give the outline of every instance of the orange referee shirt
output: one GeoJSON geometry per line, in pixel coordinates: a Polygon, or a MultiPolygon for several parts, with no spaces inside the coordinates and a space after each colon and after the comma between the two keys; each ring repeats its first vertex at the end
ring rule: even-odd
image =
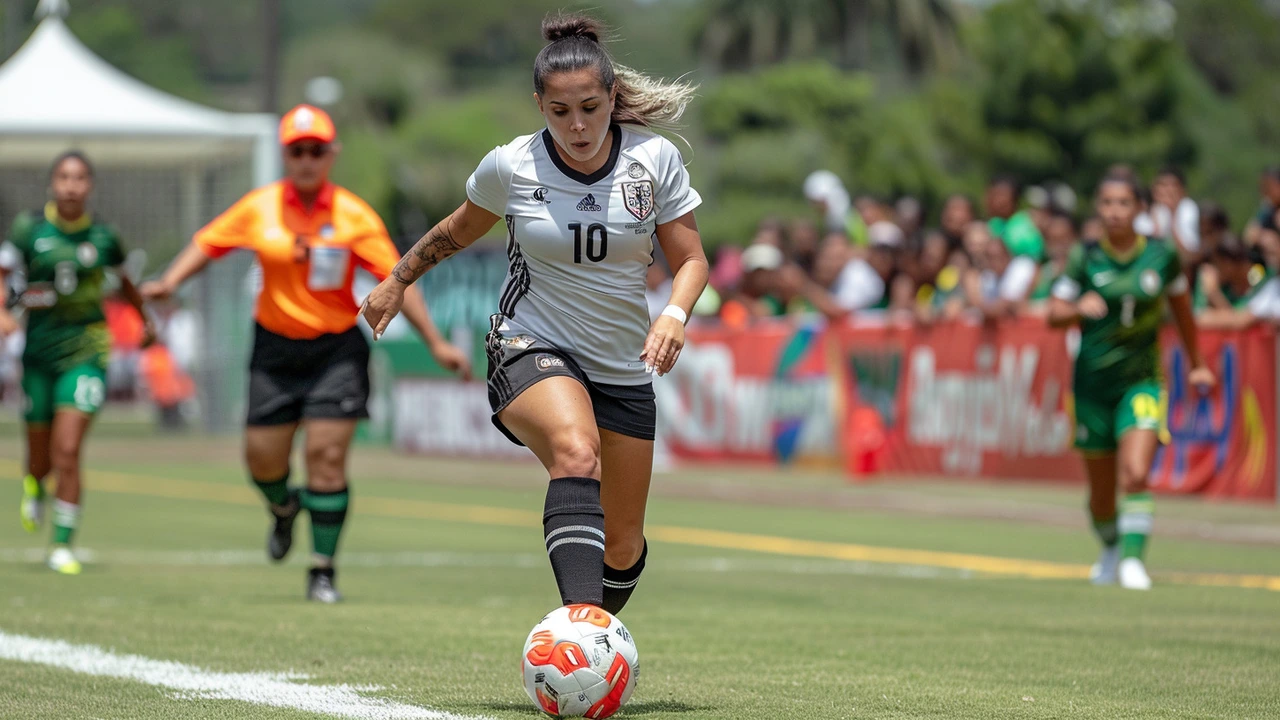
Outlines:
{"type": "Polygon", "coordinates": [[[213,259],[240,248],[255,252],[263,269],[263,285],[255,313],[256,321],[267,330],[292,339],[310,339],[325,334],[344,332],[355,325],[358,309],[351,289],[357,264],[383,281],[401,258],[378,215],[355,194],[327,182],[308,213],[293,186],[285,179],[251,192],[194,235],[194,243],[213,259]]]}

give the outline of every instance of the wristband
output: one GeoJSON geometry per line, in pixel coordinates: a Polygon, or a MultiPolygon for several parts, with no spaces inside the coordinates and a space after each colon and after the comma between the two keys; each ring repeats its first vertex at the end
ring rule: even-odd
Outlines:
{"type": "Polygon", "coordinates": [[[682,325],[687,324],[688,316],[686,312],[681,308],[674,304],[670,304],[662,311],[661,315],[671,317],[678,320],[682,325]]]}

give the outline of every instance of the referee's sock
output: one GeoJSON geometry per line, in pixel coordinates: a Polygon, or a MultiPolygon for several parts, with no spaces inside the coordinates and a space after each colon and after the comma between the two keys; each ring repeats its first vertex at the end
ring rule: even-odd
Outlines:
{"type": "Polygon", "coordinates": [[[603,601],[602,608],[610,613],[615,615],[623,609],[637,585],[641,574],[644,568],[647,555],[647,541],[645,541],[640,558],[629,568],[621,570],[615,569],[606,563],[604,567],[603,588],[603,601]]]}
{"type": "Polygon", "coordinates": [[[544,509],[544,540],[563,604],[589,604],[599,606],[603,603],[604,552],[604,514],[600,502],[600,482],[588,477],[563,477],[551,480],[548,486],[544,509]]]}
{"type": "Polygon", "coordinates": [[[265,480],[255,477],[251,478],[255,486],[273,509],[282,508],[290,504],[289,488],[287,484],[291,473],[287,469],[285,474],[279,478],[265,480]]]}
{"type": "Polygon", "coordinates": [[[323,492],[306,489],[301,494],[302,507],[308,510],[311,520],[313,543],[313,566],[324,568],[332,567],[340,536],[347,514],[350,498],[349,489],[345,487],[337,491],[323,492]]]}

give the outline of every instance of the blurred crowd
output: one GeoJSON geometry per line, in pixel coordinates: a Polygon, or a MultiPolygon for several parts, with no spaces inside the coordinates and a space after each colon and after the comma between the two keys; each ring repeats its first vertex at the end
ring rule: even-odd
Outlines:
{"type": "MultiPolygon", "coordinates": [[[[816,314],[834,321],[861,316],[886,316],[898,321],[928,323],[965,316],[985,320],[1044,312],[1053,282],[1063,271],[1072,247],[1086,239],[1103,240],[1103,224],[1092,212],[1092,203],[1060,182],[1024,187],[1012,176],[992,177],[980,202],[966,195],[952,195],[931,209],[912,196],[893,199],[851,195],[838,175],[819,170],[808,177],[802,191],[814,210],[810,216],[762,221],[747,247],[722,247],[711,254],[711,284],[694,311],[699,320],[741,328],[761,319],[816,314]]],[[[1203,327],[1244,327],[1257,322],[1280,322],[1280,167],[1266,169],[1261,175],[1259,211],[1240,223],[1213,201],[1190,198],[1182,171],[1169,166],[1150,178],[1136,178],[1143,189],[1142,208],[1134,224],[1137,233],[1175,243],[1195,293],[1195,305],[1203,327]]],[[[668,298],[670,275],[661,262],[654,262],[648,279],[651,309],[659,313],[668,298]]],[[[1133,172],[1119,165],[1111,173],[1133,172]]]]}

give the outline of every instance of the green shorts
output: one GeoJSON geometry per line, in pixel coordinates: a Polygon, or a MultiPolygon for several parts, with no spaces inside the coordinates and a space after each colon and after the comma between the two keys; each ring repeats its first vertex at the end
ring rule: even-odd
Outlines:
{"type": "Polygon", "coordinates": [[[1119,400],[1099,400],[1086,394],[1076,395],[1074,400],[1075,432],[1075,447],[1086,454],[1108,454],[1116,451],[1121,437],[1130,430],[1148,430],[1156,432],[1161,443],[1168,443],[1169,437],[1167,426],[1167,394],[1158,382],[1150,381],[1131,385],[1119,400]]]}
{"type": "Polygon", "coordinates": [[[25,421],[29,424],[51,424],[55,411],[63,409],[72,409],[88,415],[95,415],[101,408],[106,398],[106,370],[96,363],[84,363],[61,373],[56,373],[40,368],[24,367],[22,385],[26,398],[25,421]]]}

